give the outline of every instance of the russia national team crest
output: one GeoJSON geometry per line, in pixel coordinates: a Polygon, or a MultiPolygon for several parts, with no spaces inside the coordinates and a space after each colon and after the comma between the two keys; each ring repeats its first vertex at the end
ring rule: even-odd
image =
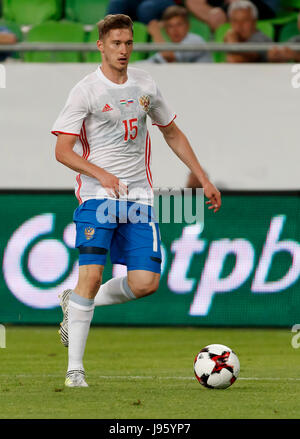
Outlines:
{"type": "Polygon", "coordinates": [[[87,240],[89,240],[94,236],[95,230],[93,227],[86,227],[84,231],[85,236],[87,240]]]}
{"type": "Polygon", "coordinates": [[[150,97],[148,95],[144,95],[139,98],[139,103],[140,105],[146,113],[149,111],[150,103],[150,97]]]}

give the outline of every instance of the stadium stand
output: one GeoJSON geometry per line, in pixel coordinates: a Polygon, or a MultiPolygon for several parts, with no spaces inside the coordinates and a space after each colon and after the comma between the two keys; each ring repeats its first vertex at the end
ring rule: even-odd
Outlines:
{"type": "Polygon", "coordinates": [[[66,18],[73,21],[77,21],[86,24],[96,24],[100,20],[106,15],[107,6],[109,1],[107,0],[66,0],[66,18]]]}
{"type": "MultiPolygon", "coordinates": [[[[21,29],[19,25],[13,22],[10,22],[3,19],[0,19],[0,27],[3,26],[7,28],[13,32],[16,35],[17,39],[18,42],[22,42],[23,38],[23,34],[21,29]]],[[[20,55],[18,52],[14,52],[10,54],[11,57],[15,59],[20,59],[20,55]]]]}
{"type": "Polygon", "coordinates": [[[199,20],[195,17],[191,15],[189,19],[190,23],[190,32],[200,35],[205,41],[210,41],[212,36],[210,28],[207,24],[199,20]]]}
{"type": "Polygon", "coordinates": [[[300,9],[300,0],[281,0],[281,7],[286,10],[296,9],[300,9]]]}
{"type": "Polygon", "coordinates": [[[3,0],[3,15],[5,20],[14,22],[21,25],[35,25],[50,20],[56,20],[61,18],[62,14],[62,0],[3,0]]]}
{"type": "MultiPolygon", "coordinates": [[[[17,35],[18,41],[35,42],[89,42],[94,43],[98,37],[96,23],[106,15],[109,0],[4,0],[0,0],[2,16],[0,23],[5,25],[17,35]]],[[[258,29],[276,41],[283,42],[300,33],[297,28],[297,18],[300,6],[300,0],[281,0],[281,9],[277,17],[272,19],[258,22],[258,29]]],[[[57,52],[52,54],[48,52],[30,52],[21,57],[27,62],[98,62],[101,58],[98,52],[88,52],[84,53],[74,52],[57,52]]],[[[212,34],[208,25],[191,15],[190,20],[190,31],[199,35],[207,42],[214,41],[220,43],[224,41],[224,36],[230,25],[227,23],[221,26],[212,34]]],[[[138,22],[134,22],[135,41],[143,43],[151,41],[146,26],[138,22]]],[[[133,52],[131,62],[145,59],[153,53],[133,52]]],[[[225,62],[225,53],[214,53],[214,62],[225,62]]],[[[18,54],[14,53],[13,57],[18,58],[18,54]]],[[[164,35],[167,42],[168,37],[164,35]]]]}
{"type": "MultiPolygon", "coordinates": [[[[258,21],[257,24],[257,29],[265,34],[273,40],[274,38],[274,28],[272,24],[268,21],[258,21]]],[[[226,23],[222,25],[215,31],[214,38],[215,36],[215,42],[219,43],[224,42],[224,38],[227,31],[231,27],[229,23],[226,23]]],[[[215,62],[225,62],[225,53],[216,53],[215,52],[214,57],[215,62]]]]}
{"type": "MultiPolygon", "coordinates": [[[[83,24],[65,21],[56,22],[54,21],[50,21],[33,27],[29,31],[26,38],[28,42],[67,42],[80,43],[85,41],[85,33],[83,24]]],[[[24,60],[28,62],[79,62],[83,60],[80,52],[48,52],[28,52],[24,54],[24,60]]]]}
{"type": "Polygon", "coordinates": [[[291,38],[297,35],[299,35],[298,24],[297,26],[297,21],[293,21],[293,22],[288,23],[281,28],[279,36],[279,42],[285,42],[289,40],[291,38]]]}
{"type": "Polygon", "coordinates": [[[21,28],[17,23],[4,20],[5,19],[0,19],[0,26],[4,26],[11,30],[17,37],[17,38],[19,42],[23,40],[23,34],[21,28]]]}

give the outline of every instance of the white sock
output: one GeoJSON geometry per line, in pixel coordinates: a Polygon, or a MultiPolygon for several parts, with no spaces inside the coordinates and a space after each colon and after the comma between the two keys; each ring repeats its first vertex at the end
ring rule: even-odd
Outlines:
{"type": "Polygon", "coordinates": [[[68,362],[68,371],[73,370],[84,370],[83,363],[83,356],[91,322],[94,311],[94,300],[85,298],[80,296],[73,291],[70,297],[68,313],[68,337],[69,341],[68,354],[69,361],[68,362]]]}
{"type": "Polygon", "coordinates": [[[128,285],[127,276],[120,278],[113,278],[101,286],[95,298],[94,302],[95,306],[101,306],[124,303],[136,299],[136,297],[128,285]]]}

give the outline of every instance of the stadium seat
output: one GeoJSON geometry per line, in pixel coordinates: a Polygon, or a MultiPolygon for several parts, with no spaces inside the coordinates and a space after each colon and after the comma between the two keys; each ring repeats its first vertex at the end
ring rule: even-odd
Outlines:
{"type": "MultiPolygon", "coordinates": [[[[64,21],[58,22],[51,21],[32,27],[28,33],[26,40],[29,42],[50,42],[80,43],[84,42],[85,32],[83,26],[78,23],[64,21]]],[[[23,59],[28,62],[80,62],[82,59],[80,52],[48,52],[26,52],[23,59]]]]}
{"type": "Polygon", "coordinates": [[[292,21],[294,22],[291,22],[282,27],[279,34],[279,42],[285,42],[289,40],[292,37],[300,34],[299,29],[298,31],[297,21],[292,21]]]}
{"type": "Polygon", "coordinates": [[[281,11],[275,18],[264,20],[264,22],[268,22],[272,24],[274,26],[281,26],[286,24],[297,19],[298,13],[299,12],[281,11]]]}
{"type": "Polygon", "coordinates": [[[195,17],[194,16],[190,16],[189,20],[190,22],[190,32],[194,33],[201,36],[205,41],[209,41],[211,38],[211,31],[209,26],[205,23],[201,21],[195,17]]]}
{"type": "Polygon", "coordinates": [[[60,19],[62,12],[62,0],[3,0],[3,15],[6,20],[15,22],[21,25],[35,25],[51,19],[60,19]]]}
{"type": "MultiPolygon", "coordinates": [[[[148,35],[146,26],[143,24],[138,22],[134,22],[134,42],[148,42],[148,35]]],[[[84,57],[85,61],[93,63],[93,62],[97,63],[101,63],[101,54],[98,52],[87,52],[84,57]]],[[[133,52],[131,56],[131,62],[139,61],[144,59],[148,55],[143,52],[133,52]]],[[[98,39],[98,30],[96,26],[89,34],[87,42],[93,42],[95,43],[98,39]]]]}
{"type": "MultiPolygon", "coordinates": [[[[97,52],[86,52],[84,55],[84,60],[85,62],[96,63],[100,63],[101,61],[101,54],[98,50],[97,52]]],[[[96,42],[99,38],[98,35],[98,31],[97,27],[94,27],[92,31],[88,34],[87,42],[91,43],[95,43],[96,46],[96,42]]]]}
{"type": "Polygon", "coordinates": [[[286,9],[290,9],[294,8],[296,9],[300,9],[300,0],[281,0],[281,7],[285,8],[286,9]]]}
{"type": "Polygon", "coordinates": [[[106,14],[107,9],[109,0],[66,0],[66,18],[73,21],[77,21],[86,24],[95,24],[103,18],[106,14]]]}
{"type": "MultiPolygon", "coordinates": [[[[257,24],[257,29],[266,34],[269,38],[274,39],[274,29],[272,24],[266,21],[258,21],[257,24]]],[[[215,42],[221,43],[224,42],[224,38],[227,31],[231,27],[229,23],[225,23],[219,27],[215,32],[215,42]]],[[[226,54],[223,52],[218,52],[214,53],[214,61],[217,62],[225,62],[226,58],[226,54]]]]}
{"type": "MultiPolygon", "coordinates": [[[[149,38],[149,36],[146,25],[142,23],[138,22],[134,22],[133,31],[134,29],[134,42],[140,43],[144,43],[148,42],[149,38]]],[[[143,60],[148,56],[147,53],[143,52],[133,52],[131,56],[131,62],[139,61],[143,60]]]]}

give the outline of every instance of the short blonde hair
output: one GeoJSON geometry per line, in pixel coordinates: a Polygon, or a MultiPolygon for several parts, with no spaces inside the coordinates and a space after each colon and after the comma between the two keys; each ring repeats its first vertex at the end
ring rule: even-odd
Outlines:
{"type": "Polygon", "coordinates": [[[99,35],[99,40],[103,40],[106,34],[107,35],[110,30],[115,29],[130,29],[133,35],[133,23],[130,17],[126,15],[122,14],[118,14],[112,15],[110,14],[100,21],[97,24],[99,35]]]}

